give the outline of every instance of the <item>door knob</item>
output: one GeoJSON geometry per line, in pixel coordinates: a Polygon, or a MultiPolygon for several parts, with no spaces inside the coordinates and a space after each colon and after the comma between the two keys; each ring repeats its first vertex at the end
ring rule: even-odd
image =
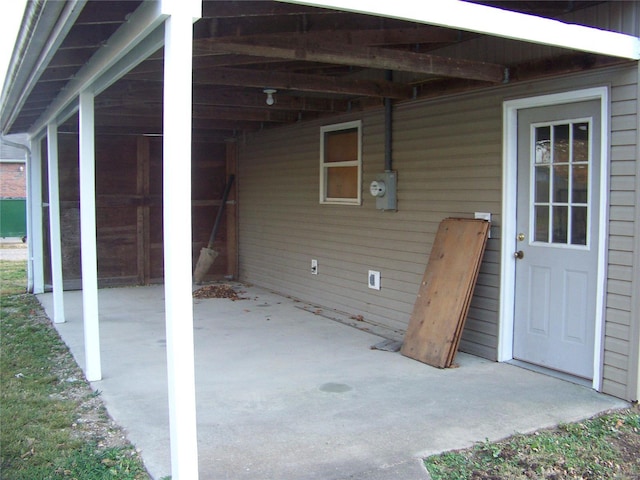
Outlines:
{"type": "Polygon", "coordinates": [[[524,252],[522,250],[518,250],[520,251],[515,252],[514,257],[517,259],[522,259],[524,256],[524,252]]]}
{"type": "Polygon", "coordinates": [[[523,233],[519,233],[517,237],[518,241],[522,241],[521,242],[525,240],[525,234],[523,233]]]}

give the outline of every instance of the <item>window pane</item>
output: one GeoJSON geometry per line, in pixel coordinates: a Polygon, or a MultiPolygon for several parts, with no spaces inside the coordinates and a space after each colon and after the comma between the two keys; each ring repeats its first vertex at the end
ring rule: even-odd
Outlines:
{"type": "Polygon", "coordinates": [[[553,202],[568,202],[568,179],[569,165],[557,165],[553,167],[553,202]]]}
{"type": "Polygon", "coordinates": [[[572,172],[572,203],[587,203],[588,199],[588,165],[573,165],[572,172]]]}
{"type": "Polygon", "coordinates": [[[587,225],[588,221],[587,216],[587,207],[572,207],[572,220],[571,243],[575,245],[587,245],[587,225]]]}
{"type": "Polygon", "coordinates": [[[588,155],[589,151],[589,123],[577,123],[573,125],[573,162],[587,162],[589,157],[588,155]]]}
{"type": "Polygon", "coordinates": [[[358,129],[347,129],[349,130],[344,130],[329,132],[325,132],[325,162],[332,162],[355,161],[358,159],[358,129]]]}
{"type": "Polygon", "coordinates": [[[543,202],[549,202],[549,167],[545,166],[535,166],[535,190],[534,201],[538,203],[543,202]]]}
{"type": "Polygon", "coordinates": [[[553,222],[552,243],[567,243],[568,237],[568,207],[564,206],[554,206],[552,210],[553,214],[553,222]]]}
{"type": "Polygon", "coordinates": [[[354,166],[355,167],[333,167],[327,168],[327,198],[343,198],[356,199],[358,196],[358,184],[357,180],[358,174],[358,167],[354,166]]]}
{"type": "Polygon", "coordinates": [[[550,129],[549,125],[544,127],[537,127],[535,130],[535,148],[536,164],[546,163],[550,163],[551,158],[550,147],[550,129]]]}
{"type": "Polygon", "coordinates": [[[569,162],[569,125],[565,124],[566,125],[558,125],[554,126],[554,156],[553,161],[557,163],[565,162],[569,162]]]}
{"type": "Polygon", "coordinates": [[[535,206],[535,230],[534,241],[541,242],[549,242],[549,237],[548,233],[549,231],[549,206],[535,206]]]}

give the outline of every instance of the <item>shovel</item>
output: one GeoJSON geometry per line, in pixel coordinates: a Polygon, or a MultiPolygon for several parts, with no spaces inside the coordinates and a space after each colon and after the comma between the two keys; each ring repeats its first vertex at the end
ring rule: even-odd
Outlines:
{"type": "Polygon", "coordinates": [[[202,247],[199,258],[194,271],[194,281],[197,283],[201,283],[215,260],[219,253],[213,249],[215,239],[228,196],[230,190],[234,180],[234,175],[230,175],[224,191],[222,201],[216,217],[212,232],[211,233],[207,247],[202,247]]]}

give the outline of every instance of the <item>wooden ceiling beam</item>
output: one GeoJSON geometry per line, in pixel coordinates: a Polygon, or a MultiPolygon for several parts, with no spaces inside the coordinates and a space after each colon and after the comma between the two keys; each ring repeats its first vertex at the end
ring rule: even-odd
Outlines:
{"type": "Polygon", "coordinates": [[[404,85],[386,81],[377,81],[292,73],[260,70],[218,68],[194,70],[194,83],[202,85],[221,85],[250,87],[262,89],[267,87],[282,90],[290,90],[328,94],[356,96],[388,97],[395,99],[406,99],[412,97],[413,91],[411,87],[404,85]]]}
{"type": "Polygon", "coordinates": [[[338,12],[329,10],[306,6],[258,0],[226,1],[215,0],[211,1],[204,1],[202,13],[203,18],[236,18],[260,16],[274,16],[310,14],[321,15],[341,14],[343,12],[338,12]]]}
{"type": "MultiPolygon", "coordinates": [[[[96,127],[101,127],[140,128],[155,132],[162,131],[162,115],[144,116],[127,116],[119,114],[109,114],[101,113],[96,116],[95,121],[96,127]]],[[[226,120],[204,119],[194,118],[192,126],[195,128],[205,130],[221,130],[230,132],[239,131],[251,131],[258,130],[263,126],[263,122],[258,122],[235,120],[226,120]]]]}
{"type": "Polygon", "coordinates": [[[198,84],[194,89],[193,99],[194,105],[225,106],[268,108],[272,110],[287,110],[299,112],[345,112],[352,108],[347,100],[330,99],[298,96],[294,96],[285,94],[276,94],[276,101],[274,105],[266,107],[266,96],[263,92],[251,92],[236,90],[212,89],[198,84]]]}
{"type": "Polygon", "coordinates": [[[276,34],[252,35],[233,35],[194,39],[194,54],[200,54],[200,44],[204,45],[204,52],[208,51],[207,46],[212,42],[222,42],[249,41],[257,43],[264,41],[268,44],[270,40],[283,41],[293,38],[298,41],[303,39],[310,42],[330,42],[345,45],[375,46],[380,45],[411,45],[448,43],[460,41],[463,34],[459,31],[431,26],[421,26],[413,28],[404,28],[370,29],[320,30],[304,32],[284,32],[276,34]]]}
{"type": "Polygon", "coordinates": [[[74,25],[90,25],[111,23],[122,24],[127,16],[135,10],[140,5],[141,1],[135,0],[122,2],[117,0],[101,0],[97,1],[87,2],[87,4],[80,14],[74,25]]]}
{"type": "Polygon", "coordinates": [[[101,23],[97,24],[75,24],[61,45],[60,50],[83,48],[98,48],[106,43],[107,39],[116,31],[120,24],[118,23],[101,23]]]}
{"type": "Polygon", "coordinates": [[[415,53],[375,47],[361,47],[325,41],[321,42],[309,41],[302,35],[293,37],[273,39],[244,39],[233,42],[214,39],[200,40],[198,46],[200,52],[206,49],[214,53],[228,53],[294,60],[313,61],[386,70],[391,70],[485,81],[501,83],[505,76],[505,67],[501,65],[415,53]]]}
{"type": "MultiPolygon", "coordinates": [[[[248,91],[230,88],[213,88],[207,85],[194,85],[193,104],[203,106],[254,108],[267,108],[271,110],[285,110],[299,112],[345,112],[359,108],[353,103],[346,100],[296,96],[282,94],[276,95],[276,103],[270,107],[265,104],[266,96],[262,91],[248,91]]],[[[127,81],[115,84],[96,98],[96,108],[106,108],[139,105],[162,104],[162,87],[156,84],[150,85],[143,81],[141,85],[135,85],[139,82],[127,81]]]]}
{"type": "MultiPolygon", "coordinates": [[[[292,123],[299,119],[298,113],[266,108],[240,108],[199,105],[193,105],[193,118],[198,119],[202,119],[244,121],[271,123],[292,123]]],[[[266,103],[262,104],[267,107],[266,103]]]]}
{"type": "MultiPolygon", "coordinates": [[[[297,121],[299,117],[297,112],[293,112],[271,109],[263,102],[260,108],[244,108],[224,107],[204,105],[193,105],[192,110],[193,119],[212,120],[222,120],[254,122],[271,123],[291,123],[297,121]]],[[[106,107],[102,105],[98,112],[102,118],[120,115],[128,119],[145,118],[161,118],[162,114],[162,103],[156,104],[142,104],[129,107],[121,105],[106,107]]]]}

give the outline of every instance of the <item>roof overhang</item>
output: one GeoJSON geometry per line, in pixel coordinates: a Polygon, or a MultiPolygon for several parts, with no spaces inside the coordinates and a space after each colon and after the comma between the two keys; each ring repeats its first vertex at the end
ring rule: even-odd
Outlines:
{"type": "MultiPolygon", "coordinates": [[[[458,0],[419,3],[398,0],[391,5],[361,0],[293,0],[257,1],[211,0],[203,4],[202,19],[194,27],[193,105],[194,135],[222,142],[247,132],[354,111],[380,107],[387,98],[397,102],[606,67],[640,59],[639,31],[624,24],[626,34],[603,30],[608,15],[624,11],[607,2],[575,1],[568,10],[564,2],[510,2],[502,0],[476,0],[503,8],[458,0]],[[263,92],[266,87],[279,90],[276,105],[266,106],[263,92]],[[500,45],[496,55],[491,47],[477,48],[473,45],[500,45]]],[[[26,132],[37,139],[51,121],[62,126],[65,133],[77,132],[77,95],[86,91],[98,96],[98,130],[105,134],[161,134],[164,26],[169,2],[140,0],[111,0],[107,9],[104,3],[84,0],[32,0],[27,7],[4,87],[0,115],[1,133],[26,132]]],[[[637,1],[634,8],[624,8],[625,15],[636,15],[637,1]]]]}
{"type": "Polygon", "coordinates": [[[436,2],[416,2],[412,0],[397,0],[390,2],[363,0],[277,0],[279,1],[372,15],[452,28],[517,40],[636,60],[640,59],[640,38],[632,36],[585,26],[565,23],[555,20],[468,2],[459,0],[440,0],[436,2]]]}
{"type": "Polygon", "coordinates": [[[0,121],[0,131],[4,131],[6,126],[13,122],[41,75],[85,5],[87,0],[71,0],[63,2],[55,2],[40,0],[27,2],[22,22],[10,62],[1,98],[2,114],[0,121]],[[40,35],[32,35],[36,30],[40,35]]]}

